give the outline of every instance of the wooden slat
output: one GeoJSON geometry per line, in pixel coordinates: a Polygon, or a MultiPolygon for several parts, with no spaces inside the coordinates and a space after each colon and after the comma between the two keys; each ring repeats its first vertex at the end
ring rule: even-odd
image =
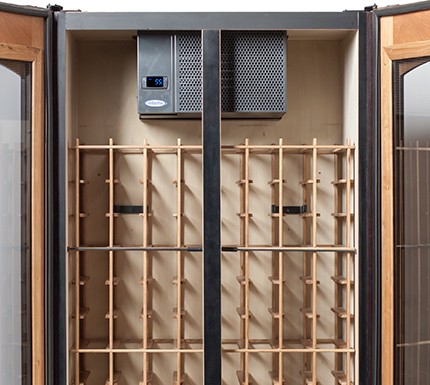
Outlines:
{"type": "MultiPolygon", "coordinates": [[[[79,374],[79,380],[78,384],[81,385],[86,385],[88,378],[90,375],[90,371],[80,371],[79,374]]],[[[76,381],[74,381],[73,384],[74,385],[76,384],[76,381]]]]}
{"type": "MultiPolygon", "coordinates": [[[[122,339],[116,339],[113,341],[112,348],[113,349],[120,349],[121,347],[123,342],[122,339]]],[[[110,349],[109,345],[107,345],[106,348],[106,350],[109,350],[110,349]]]]}
{"type": "Polygon", "coordinates": [[[237,181],[236,184],[241,185],[248,184],[252,184],[253,182],[253,180],[249,179],[241,179],[237,181]]]}
{"type": "MultiPolygon", "coordinates": [[[[273,179],[267,183],[270,185],[274,185],[279,183],[280,181],[280,179],[273,179]]],[[[286,183],[286,180],[284,179],[282,179],[282,183],[286,183]]]]}
{"type": "Polygon", "coordinates": [[[281,382],[280,380],[279,377],[279,372],[277,371],[271,371],[270,370],[269,375],[271,379],[272,385],[280,385],[285,383],[285,379],[283,377],[281,382]]]}
{"type": "Polygon", "coordinates": [[[347,213],[339,212],[337,213],[332,213],[332,216],[335,218],[342,219],[346,219],[351,221],[354,217],[354,214],[352,213],[347,213]]]}
{"type": "MultiPolygon", "coordinates": [[[[342,276],[331,276],[331,279],[336,283],[340,285],[347,285],[348,281],[346,277],[342,276]]],[[[349,281],[350,285],[354,285],[354,281],[350,280],[349,281]]]]}
{"type": "Polygon", "coordinates": [[[142,372],[139,383],[139,385],[152,385],[153,375],[152,371],[147,371],[149,372],[142,372]],[[146,373],[146,377],[145,375],[146,373]]]}
{"type": "MultiPolygon", "coordinates": [[[[117,286],[121,280],[119,277],[113,277],[112,284],[115,286],[117,286]]],[[[106,281],[105,279],[105,285],[110,285],[110,282],[108,278],[106,281]]]]}
{"type": "MultiPolygon", "coordinates": [[[[333,184],[335,186],[342,185],[346,185],[347,183],[347,179],[337,179],[339,180],[332,181],[331,184],[333,184]]],[[[354,179],[349,179],[350,186],[351,185],[355,184],[354,183],[354,179]]]]}
{"type": "MultiPolygon", "coordinates": [[[[312,277],[313,276],[300,276],[299,279],[306,285],[311,285],[315,282],[314,281],[312,277]]],[[[318,280],[317,279],[316,284],[320,284],[320,281],[318,280]]]]}
{"type": "Polygon", "coordinates": [[[84,349],[88,347],[90,343],[91,340],[89,339],[81,339],[80,342],[80,348],[83,348],[84,349]]]}
{"type": "Polygon", "coordinates": [[[236,279],[241,285],[246,286],[247,284],[250,285],[252,284],[252,281],[248,279],[247,279],[245,275],[238,275],[240,276],[236,276],[236,279]]]}
{"type": "MultiPolygon", "coordinates": [[[[80,275],[79,280],[79,285],[81,286],[85,286],[89,279],[89,277],[84,275],[80,275]]],[[[76,284],[76,280],[74,280],[73,279],[72,284],[76,284]]]]}
{"type": "MultiPolygon", "coordinates": [[[[178,279],[175,275],[175,277],[173,277],[172,283],[176,285],[178,284],[178,279]]],[[[183,277],[181,277],[180,280],[180,284],[183,285],[187,282],[185,278],[183,277]]]]}
{"type": "Polygon", "coordinates": [[[252,218],[253,216],[253,214],[248,212],[246,213],[237,213],[237,217],[238,216],[241,218],[252,218]]]}
{"type": "MultiPolygon", "coordinates": [[[[331,372],[335,379],[336,383],[340,384],[341,385],[348,385],[348,383],[346,374],[342,371],[331,371],[331,372]]],[[[354,384],[351,380],[349,383],[349,385],[353,385],[354,384]]]]}
{"type": "MultiPolygon", "coordinates": [[[[314,181],[313,179],[309,179],[301,181],[300,180],[300,185],[302,186],[311,185],[315,182],[314,181]]],[[[320,183],[320,179],[316,179],[316,183],[320,183]]]]}
{"type": "MultiPolygon", "coordinates": [[[[151,284],[153,280],[153,277],[151,276],[147,276],[145,280],[145,276],[142,276],[139,281],[140,286],[145,284],[145,281],[147,285],[151,284]]],[[[142,252],[145,253],[147,253],[147,251],[142,252]]]]}
{"type": "MultiPolygon", "coordinates": [[[[270,282],[271,280],[272,284],[277,285],[281,284],[280,283],[280,282],[279,278],[270,276],[268,278],[270,282]]],[[[285,279],[284,278],[282,282],[283,284],[285,283],[285,279]]]]}
{"type": "MultiPolygon", "coordinates": [[[[82,305],[79,309],[78,315],[78,319],[82,320],[85,319],[90,309],[87,307],[82,307],[82,305]]],[[[72,313],[72,318],[75,318],[76,320],[76,313],[72,313]]],[[[78,345],[79,347],[79,342],[78,345]]]]}
{"type": "MultiPolygon", "coordinates": [[[[118,308],[114,308],[112,311],[105,314],[105,319],[114,320],[112,319],[117,319],[119,316],[121,311],[122,310],[118,308]]],[[[114,340],[112,338],[112,345],[114,340]]]]}
{"type": "Polygon", "coordinates": [[[106,380],[105,385],[117,385],[121,379],[122,377],[122,373],[119,371],[114,371],[112,378],[112,382],[110,378],[109,378],[106,380]]]}
{"type": "Polygon", "coordinates": [[[335,339],[334,338],[333,343],[336,347],[336,348],[341,349],[345,349],[347,345],[346,346],[346,341],[345,341],[341,339],[335,339]]]}
{"type": "MultiPolygon", "coordinates": [[[[273,318],[278,319],[280,318],[280,314],[278,310],[275,310],[271,308],[268,309],[268,310],[270,314],[271,314],[273,318]]],[[[284,312],[283,317],[285,314],[284,312]]]]}
{"type": "Polygon", "coordinates": [[[237,371],[236,372],[237,378],[238,380],[240,385],[249,385],[255,383],[255,381],[251,374],[249,373],[246,374],[244,371],[239,371],[241,370],[237,371]]]}
{"type": "Polygon", "coordinates": [[[313,385],[317,384],[319,385],[320,383],[316,378],[316,374],[311,371],[300,371],[300,375],[302,375],[305,384],[308,385],[313,385]]]}
{"type": "Polygon", "coordinates": [[[305,318],[309,319],[313,319],[314,317],[319,318],[320,318],[320,315],[314,312],[312,308],[300,308],[300,310],[305,318]]]}
{"type": "MultiPolygon", "coordinates": [[[[340,318],[345,319],[347,319],[348,317],[347,311],[343,308],[339,307],[332,307],[331,310],[333,312],[340,318]]],[[[350,318],[354,318],[354,315],[352,314],[350,314],[349,317],[350,318]]]]}
{"type": "Polygon", "coordinates": [[[153,310],[151,309],[146,309],[146,312],[144,308],[143,307],[140,314],[140,318],[143,319],[145,318],[145,314],[147,318],[151,319],[153,315],[153,310]]]}
{"type": "Polygon", "coordinates": [[[181,373],[179,377],[179,382],[178,379],[178,375],[177,371],[174,371],[173,376],[173,385],[177,385],[185,383],[186,379],[186,375],[185,373],[181,373]]]}
{"type": "Polygon", "coordinates": [[[177,319],[180,318],[184,317],[186,314],[186,312],[184,308],[180,308],[179,311],[177,307],[174,307],[173,310],[172,314],[173,318],[177,319]]]}
{"type": "MultiPolygon", "coordinates": [[[[247,315],[244,307],[237,307],[236,310],[239,316],[244,319],[247,318],[247,315]]],[[[248,317],[252,317],[252,314],[249,310],[248,317]]]]}

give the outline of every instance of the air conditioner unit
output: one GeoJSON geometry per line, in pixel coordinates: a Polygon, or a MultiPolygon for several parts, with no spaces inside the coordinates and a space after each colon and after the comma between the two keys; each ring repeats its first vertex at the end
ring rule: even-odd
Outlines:
{"type": "MultiPolygon", "coordinates": [[[[226,118],[280,118],[286,111],[287,100],[286,93],[287,41],[286,31],[223,31],[221,35],[221,99],[222,115],[226,118]]],[[[183,118],[197,118],[201,116],[202,98],[202,56],[201,35],[200,31],[168,32],[140,31],[138,35],[138,109],[141,119],[174,117],[183,118]]]]}

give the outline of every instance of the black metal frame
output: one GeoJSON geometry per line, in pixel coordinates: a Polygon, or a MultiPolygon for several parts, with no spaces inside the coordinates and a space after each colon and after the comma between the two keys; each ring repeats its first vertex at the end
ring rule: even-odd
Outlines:
{"type": "MultiPolygon", "coordinates": [[[[373,30],[369,35],[368,41],[373,43],[373,61],[372,65],[373,69],[373,74],[371,78],[373,82],[373,100],[370,104],[373,108],[373,112],[369,118],[372,122],[373,132],[368,131],[373,151],[373,166],[371,163],[373,190],[372,188],[369,195],[370,202],[374,202],[373,213],[370,218],[374,227],[372,238],[372,248],[368,251],[374,253],[367,258],[368,264],[368,271],[372,269],[371,263],[373,266],[373,281],[371,286],[373,291],[373,321],[371,324],[373,327],[373,336],[368,336],[367,342],[372,341],[373,351],[368,354],[373,354],[374,364],[368,367],[373,369],[372,376],[373,384],[378,385],[381,383],[381,365],[382,355],[381,332],[381,315],[382,309],[381,286],[382,275],[381,266],[382,259],[381,242],[381,150],[381,99],[380,46],[380,17],[399,15],[421,11],[430,10],[430,1],[424,1],[406,5],[396,6],[373,10],[371,16],[372,20],[371,24],[373,30]]],[[[367,333],[366,328],[360,327],[360,335],[367,333]]],[[[366,364],[360,371],[360,376],[365,375],[366,364]]],[[[361,277],[361,282],[367,277],[361,277]]],[[[361,325],[364,322],[360,318],[361,325]]],[[[367,297],[371,294],[369,290],[367,297]]],[[[371,321],[370,317],[367,321],[371,321]]]]}
{"type": "MultiPolygon", "coordinates": [[[[377,88],[374,79],[377,63],[372,61],[378,48],[372,44],[378,33],[372,27],[377,19],[371,12],[352,11],[339,13],[90,13],[69,13],[61,12],[55,14],[56,44],[58,50],[56,62],[57,74],[65,74],[66,32],[76,30],[137,30],[142,29],[165,30],[203,30],[204,72],[219,75],[216,65],[218,55],[216,37],[221,29],[298,29],[325,29],[358,30],[360,43],[359,76],[359,133],[360,147],[359,151],[360,239],[360,281],[367,285],[360,285],[360,326],[359,335],[360,383],[378,385],[380,381],[380,307],[379,259],[374,257],[380,255],[379,212],[379,136],[376,124],[377,101],[374,97],[377,88]]],[[[205,107],[203,111],[204,197],[204,213],[211,213],[204,218],[204,252],[205,282],[213,283],[204,287],[205,303],[205,351],[204,355],[205,369],[205,385],[219,385],[221,380],[220,271],[219,260],[221,248],[219,214],[220,207],[219,152],[220,120],[219,109],[212,110],[205,107]]],[[[51,352],[54,373],[53,377],[49,376],[49,385],[63,385],[67,383],[66,363],[67,355],[65,334],[67,321],[65,267],[66,256],[65,225],[66,182],[65,177],[66,141],[65,128],[65,104],[66,86],[64,77],[59,77],[53,86],[57,91],[58,103],[54,117],[58,130],[52,138],[52,147],[48,155],[53,168],[50,191],[52,212],[50,229],[52,252],[57,264],[50,271],[52,278],[51,287],[54,292],[52,305],[54,310],[51,352]]],[[[213,80],[204,82],[204,106],[219,105],[219,94],[216,90],[216,84],[213,80]]]]}
{"type": "Polygon", "coordinates": [[[206,12],[184,13],[163,12],[145,13],[102,13],[98,12],[84,13],[68,13],[66,26],[67,30],[139,30],[143,29],[152,30],[221,30],[225,29],[248,30],[262,30],[266,29],[273,30],[283,29],[290,30],[295,29],[299,30],[310,29],[335,29],[354,30],[358,28],[358,11],[346,11],[344,12],[326,12],[322,13],[310,12],[242,12],[238,13],[226,12],[206,12]]]}
{"type": "Polygon", "coordinates": [[[379,196],[377,173],[379,166],[377,160],[379,149],[379,141],[376,135],[374,116],[375,112],[375,92],[373,79],[375,75],[374,59],[373,16],[371,12],[361,12],[359,18],[359,141],[360,145],[358,157],[359,165],[359,210],[360,214],[359,223],[359,277],[360,281],[359,290],[359,317],[360,321],[359,338],[359,364],[360,384],[380,384],[380,352],[379,289],[379,267],[378,260],[373,256],[378,255],[379,241],[377,234],[379,215],[377,211],[379,196]]]}
{"type": "Polygon", "coordinates": [[[220,197],[221,185],[220,163],[221,159],[221,91],[220,68],[220,30],[202,30],[203,84],[202,126],[203,158],[203,241],[204,309],[203,313],[204,321],[204,385],[219,385],[221,381],[221,201],[220,197]]]}
{"type": "Polygon", "coordinates": [[[64,76],[66,65],[66,37],[65,12],[53,12],[53,34],[55,45],[53,59],[54,72],[53,83],[54,96],[53,101],[56,106],[54,111],[53,122],[58,129],[52,133],[51,151],[47,154],[51,159],[53,167],[51,178],[50,202],[53,212],[51,233],[52,261],[53,276],[50,281],[53,292],[51,305],[53,314],[52,316],[53,328],[51,336],[53,343],[51,368],[52,374],[52,382],[47,385],[67,385],[67,322],[68,316],[66,302],[66,236],[65,232],[66,220],[66,151],[67,147],[66,138],[66,125],[65,121],[66,111],[65,103],[66,97],[66,81],[64,76]]]}

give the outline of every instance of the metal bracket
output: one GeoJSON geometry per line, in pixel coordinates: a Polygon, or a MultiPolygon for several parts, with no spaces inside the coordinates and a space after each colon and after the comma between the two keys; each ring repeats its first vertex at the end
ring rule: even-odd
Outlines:
{"type": "Polygon", "coordinates": [[[140,214],[144,213],[144,210],[142,205],[114,205],[114,213],[119,214],[140,214]]]}
{"type": "MultiPolygon", "coordinates": [[[[283,206],[282,211],[283,215],[292,214],[303,214],[307,212],[307,204],[300,206],[283,206]]],[[[271,213],[274,214],[278,214],[279,212],[279,206],[275,205],[271,205],[271,213]]]]}

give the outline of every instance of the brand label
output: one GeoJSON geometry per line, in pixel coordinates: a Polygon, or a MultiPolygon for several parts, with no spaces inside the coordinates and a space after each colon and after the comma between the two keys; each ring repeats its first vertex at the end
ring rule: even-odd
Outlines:
{"type": "Polygon", "coordinates": [[[161,100],[148,100],[144,103],[149,107],[164,107],[167,103],[165,101],[161,100]]]}

